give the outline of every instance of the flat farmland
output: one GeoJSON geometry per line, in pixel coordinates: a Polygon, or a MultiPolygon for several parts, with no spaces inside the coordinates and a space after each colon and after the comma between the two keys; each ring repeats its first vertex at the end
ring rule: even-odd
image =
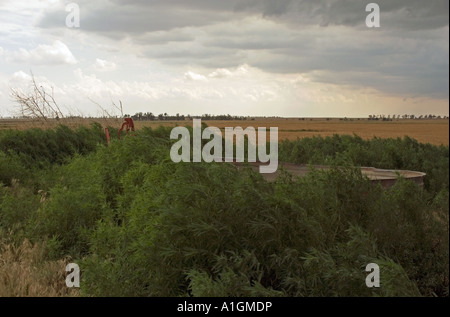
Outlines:
{"type": "MultiPolygon", "coordinates": [[[[315,135],[326,136],[331,136],[335,134],[344,135],[351,135],[355,134],[365,139],[371,139],[375,137],[384,138],[395,138],[407,136],[417,140],[422,143],[428,143],[436,145],[449,145],[449,120],[418,120],[380,121],[371,121],[363,119],[351,121],[347,121],[336,119],[329,120],[321,119],[308,119],[302,120],[290,118],[274,118],[262,119],[258,118],[254,120],[237,121],[235,120],[227,121],[217,120],[203,121],[209,126],[214,126],[220,128],[241,126],[243,129],[249,126],[256,127],[277,127],[279,134],[279,140],[293,140],[300,138],[310,137],[315,135]]],[[[136,122],[136,127],[145,126],[157,127],[161,122],[136,122]]],[[[191,124],[193,122],[162,122],[165,126],[191,124]]]]}
{"type": "MultiPolygon", "coordinates": [[[[312,119],[308,118],[303,119],[293,118],[254,118],[256,119],[238,120],[201,120],[209,126],[214,126],[223,129],[226,127],[234,127],[238,126],[245,128],[249,126],[254,127],[277,127],[279,134],[279,140],[287,139],[292,140],[318,135],[323,136],[331,136],[335,134],[344,135],[351,135],[355,134],[365,139],[371,139],[375,137],[384,138],[395,138],[407,136],[417,140],[422,143],[429,143],[435,145],[449,145],[449,120],[444,119],[426,120],[370,121],[366,119],[350,119],[346,120],[340,119],[326,119],[316,118],[312,119]]],[[[4,119],[0,120],[0,129],[25,129],[35,127],[47,128],[48,127],[53,127],[58,124],[65,124],[71,127],[82,125],[88,125],[93,122],[98,122],[105,126],[113,126],[119,128],[123,120],[114,118],[102,119],[77,119],[48,120],[45,124],[41,121],[4,119]]],[[[192,120],[187,120],[181,121],[135,121],[136,130],[146,126],[154,128],[160,126],[181,126],[192,125],[192,120]]]]}

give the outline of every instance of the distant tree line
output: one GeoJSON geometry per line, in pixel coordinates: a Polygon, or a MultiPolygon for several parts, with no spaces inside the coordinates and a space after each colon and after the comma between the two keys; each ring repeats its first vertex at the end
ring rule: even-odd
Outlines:
{"type": "Polygon", "coordinates": [[[171,115],[164,113],[156,115],[151,112],[139,112],[133,115],[125,114],[125,117],[130,117],[136,121],[177,121],[192,120],[193,118],[197,119],[208,120],[246,120],[250,117],[242,116],[233,116],[229,114],[225,115],[226,114],[220,115],[204,114],[200,116],[191,116],[190,114],[186,115],[181,115],[178,113],[175,115],[171,115]]]}
{"type": "MultiPolygon", "coordinates": [[[[216,115],[208,114],[204,114],[200,116],[196,115],[183,115],[178,113],[175,115],[170,115],[166,113],[163,113],[156,115],[151,112],[139,112],[133,115],[125,114],[125,117],[130,117],[134,120],[139,121],[180,121],[196,119],[209,120],[254,120],[254,117],[246,116],[239,116],[227,114],[216,115]]],[[[378,115],[372,114],[368,116],[368,120],[379,121],[407,120],[417,120],[426,119],[430,120],[437,119],[449,119],[449,116],[444,116],[431,114],[425,115],[404,114],[402,115],[398,114],[388,115],[380,114],[378,115]]],[[[308,118],[299,118],[299,120],[305,120],[308,118]]],[[[347,120],[347,118],[339,118],[342,120],[347,120]]],[[[328,122],[332,118],[327,118],[328,122]]]]}
{"type": "Polygon", "coordinates": [[[412,120],[419,119],[417,120],[426,119],[449,119],[449,117],[447,116],[434,115],[432,114],[426,115],[422,115],[418,116],[413,114],[407,114],[399,115],[401,114],[395,115],[397,114],[391,115],[387,115],[387,116],[383,114],[384,115],[369,115],[369,120],[380,121],[378,120],[384,121],[388,121],[404,119],[404,120],[408,119],[412,120]]]}

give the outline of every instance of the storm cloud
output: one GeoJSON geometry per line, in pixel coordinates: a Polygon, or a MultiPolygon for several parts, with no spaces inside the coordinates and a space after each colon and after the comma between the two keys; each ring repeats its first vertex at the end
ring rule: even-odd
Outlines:
{"type": "MultiPolygon", "coordinates": [[[[242,64],[248,64],[269,72],[280,73],[311,73],[314,80],[360,86],[367,85],[386,92],[404,94],[423,94],[448,99],[448,0],[423,1],[419,0],[378,0],[381,12],[381,27],[377,29],[368,29],[365,24],[367,2],[350,0],[315,1],[297,0],[152,0],[148,1],[106,0],[96,2],[80,1],[82,31],[120,40],[125,38],[137,46],[137,54],[143,58],[156,59],[171,65],[189,64],[213,69],[220,67],[236,67],[242,64]]],[[[43,14],[36,26],[42,28],[62,28],[67,13],[59,6],[43,14]]]]}
{"type": "MultiPolygon", "coordinates": [[[[219,96],[226,102],[239,104],[239,100],[247,100],[247,95],[257,96],[257,86],[268,92],[259,96],[287,95],[279,101],[290,103],[290,109],[295,109],[296,99],[313,103],[334,98],[311,97],[308,88],[318,94],[324,91],[338,93],[339,89],[348,94],[370,91],[386,98],[431,100],[434,105],[448,103],[449,91],[449,0],[315,0],[123,0],[75,1],[80,7],[80,29],[70,29],[64,24],[68,13],[65,9],[69,1],[48,0],[35,3],[35,7],[17,1],[3,0],[0,4],[1,37],[0,61],[5,62],[3,78],[37,66],[57,83],[62,75],[67,80],[88,80],[106,88],[99,91],[129,91],[143,86],[148,93],[132,92],[133,96],[151,96],[151,100],[176,96],[189,96],[201,103],[195,96],[219,96]],[[380,28],[368,28],[365,23],[367,15],[366,5],[375,1],[380,7],[380,28]],[[223,76],[243,67],[250,72],[233,84],[236,77],[223,76]],[[245,84],[254,92],[250,94],[245,93],[245,84]],[[185,89],[172,88],[173,85],[186,85],[185,89]],[[242,93],[241,99],[235,94],[236,90],[242,93]]],[[[87,92],[91,86],[81,85],[87,92]]]]}

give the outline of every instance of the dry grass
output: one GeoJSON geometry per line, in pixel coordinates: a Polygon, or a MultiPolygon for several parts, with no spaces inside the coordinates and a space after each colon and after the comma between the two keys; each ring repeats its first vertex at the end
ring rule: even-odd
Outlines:
{"type": "Polygon", "coordinates": [[[79,294],[77,289],[68,288],[65,283],[66,274],[65,267],[68,262],[64,260],[52,261],[46,261],[44,257],[44,248],[38,244],[33,245],[29,241],[25,240],[20,246],[15,246],[4,242],[0,244],[0,297],[46,297],[77,296],[79,294]]]}
{"type": "MultiPolygon", "coordinates": [[[[404,120],[384,122],[382,121],[370,121],[363,119],[350,121],[345,121],[337,119],[328,120],[322,119],[310,119],[300,120],[297,118],[256,118],[255,120],[237,121],[224,121],[220,120],[204,121],[209,126],[213,126],[221,128],[240,126],[244,128],[248,126],[257,127],[278,127],[279,131],[279,140],[287,139],[292,140],[299,138],[310,137],[315,135],[328,136],[335,134],[343,135],[346,134],[351,135],[356,134],[365,139],[371,139],[375,137],[384,138],[394,138],[408,136],[423,143],[428,143],[436,145],[449,145],[449,120],[404,120]]],[[[72,119],[49,120],[45,126],[41,121],[23,120],[0,120],[0,129],[10,128],[15,129],[27,129],[33,127],[40,127],[44,128],[53,127],[59,124],[64,124],[70,127],[74,127],[82,125],[88,126],[93,122],[98,122],[105,126],[114,126],[118,128],[121,126],[122,120],[113,118],[101,119],[84,119],[80,118],[72,119]]],[[[192,121],[136,121],[135,125],[137,129],[147,126],[154,127],[163,126],[188,125],[192,125],[192,121]]]]}

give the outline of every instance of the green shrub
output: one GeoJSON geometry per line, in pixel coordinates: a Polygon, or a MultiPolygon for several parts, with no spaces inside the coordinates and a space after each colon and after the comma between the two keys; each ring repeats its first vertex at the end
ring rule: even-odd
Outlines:
{"type": "Polygon", "coordinates": [[[0,190],[0,236],[1,239],[1,231],[4,234],[8,233],[8,236],[14,237],[17,240],[24,237],[25,233],[25,228],[30,218],[37,210],[39,208],[41,196],[35,194],[28,188],[23,186],[16,180],[14,180],[10,187],[2,187],[0,190]]]}
{"type": "Polygon", "coordinates": [[[448,148],[422,144],[409,138],[364,140],[356,136],[316,137],[280,143],[280,160],[306,164],[328,164],[331,168],[325,171],[312,169],[305,177],[297,178],[284,171],[271,184],[250,168],[238,170],[232,164],[174,163],[170,161],[170,128],[143,129],[118,141],[113,128],[111,144],[107,147],[103,129],[98,124],[73,130],[61,126],[53,130],[0,131],[0,179],[6,186],[0,188],[0,234],[11,231],[16,243],[26,237],[35,242],[46,241],[48,257],[57,259],[69,256],[83,268],[82,291],[84,295],[105,296],[421,296],[448,296],[449,261],[448,220],[448,148]],[[383,168],[420,170],[427,173],[424,190],[409,181],[400,179],[389,191],[373,184],[360,173],[359,165],[383,168]],[[381,288],[370,289],[365,284],[367,263],[377,263],[381,271],[381,288]]]}
{"type": "Polygon", "coordinates": [[[337,157],[344,155],[356,166],[370,166],[387,169],[400,169],[421,171],[427,173],[425,180],[425,187],[433,196],[443,189],[449,190],[449,146],[435,146],[428,144],[422,144],[408,137],[395,139],[386,139],[376,138],[369,140],[364,140],[357,136],[336,135],[324,138],[319,136],[292,141],[286,140],[281,142],[279,146],[279,160],[301,164],[332,164],[337,157]]]}
{"type": "Polygon", "coordinates": [[[88,244],[89,232],[96,226],[96,221],[100,219],[103,213],[108,210],[106,203],[101,181],[98,165],[89,163],[89,160],[82,157],[77,157],[69,164],[64,167],[61,171],[62,174],[60,183],[53,187],[49,192],[49,197],[42,205],[32,220],[29,224],[29,229],[34,240],[45,239],[54,239],[53,244],[58,250],[52,250],[52,254],[59,257],[70,255],[74,257],[84,255],[88,250],[88,244]]]}
{"type": "Polygon", "coordinates": [[[301,179],[294,179],[285,174],[274,184],[266,183],[262,177],[250,170],[239,172],[233,167],[220,164],[166,164],[152,166],[139,165],[130,170],[123,179],[126,184],[119,208],[122,216],[120,224],[112,220],[100,225],[92,236],[91,257],[84,260],[85,274],[83,289],[86,294],[120,296],[313,296],[396,296],[431,295],[430,291],[445,290],[446,263],[444,250],[437,252],[435,259],[443,262],[434,269],[420,258],[429,251],[428,236],[421,234],[421,226],[427,225],[427,218],[413,208],[416,202],[399,201],[398,196],[415,194],[419,202],[418,187],[410,182],[401,183],[389,193],[375,186],[354,169],[335,168],[327,172],[316,171],[301,179]],[[384,287],[377,290],[366,288],[364,266],[373,262],[380,265],[384,287]],[[416,270],[431,269],[422,277],[416,275],[416,270]],[[401,253],[404,257],[399,256],[399,249],[409,251],[401,253]],[[383,211],[392,212],[389,218],[383,211]],[[436,282],[438,276],[445,277],[436,282]]]}

